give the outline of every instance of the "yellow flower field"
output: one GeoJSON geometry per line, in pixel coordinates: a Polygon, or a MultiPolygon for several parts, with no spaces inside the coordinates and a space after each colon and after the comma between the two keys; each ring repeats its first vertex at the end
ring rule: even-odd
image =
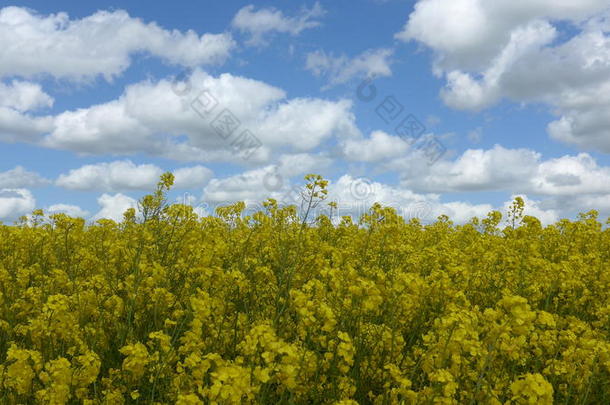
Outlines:
{"type": "Polygon", "coordinates": [[[517,199],[507,221],[498,211],[459,227],[443,216],[430,225],[404,220],[391,209],[375,205],[357,223],[346,216],[336,225],[327,217],[307,218],[309,208],[325,203],[327,181],[309,174],[304,213],[268,200],[265,211],[245,217],[241,203],[219,209],[216,216],[198,217],[189,206],[164,203],[173,176],[164,174],[155,193],[142,199],[140,214],[129,210],[120,224],[106,219],[93,224],[60,214],[47,217],[40,211],[15,226],[0,225],[0,404],[8,404],[356,404],[610,404],[610,230],[604,228],[593,211],[543,228],[537,219],[523,215],[523,202],[517,199]]]}

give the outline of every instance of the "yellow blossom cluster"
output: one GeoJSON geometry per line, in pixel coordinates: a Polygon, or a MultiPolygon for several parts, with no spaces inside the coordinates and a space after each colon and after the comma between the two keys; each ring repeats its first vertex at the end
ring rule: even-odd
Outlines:
{"type": "Polygon", "coordinates": [[[214,216],[200,217],[188,206],[164,202],[173,178],[164,174],[156,192],[142,199],[139,214],[129,209],[121,223],[102,219],[92,224],[60,214],[47,216],[40,210],[15,225],[0,225],[0,404],[8,404],[347,404],[610,404],[610,230],[599,222],[595,211],[543,227],[537,219],[522,215],[522,201],[516,200],[505,226],[499,212],[456,226],[444,215],[431,225],[402,219],[394,210],[375,204],[357,223],[348,217],[332,222],[332,203],[327,214],[310,219],[306,214],[325,199],[327,182],[318,176],[308,176],[303,212],[268,199],[264,210],[247,216],[242,203],[220,208],[214,216]]]}

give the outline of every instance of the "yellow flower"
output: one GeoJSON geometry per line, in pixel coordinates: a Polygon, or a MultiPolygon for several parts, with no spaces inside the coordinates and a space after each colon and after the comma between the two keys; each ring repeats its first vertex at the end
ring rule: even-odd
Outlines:
{"type": "Polygon", "coordinates": [[[45,388],[36,392],[36,397],[41,401],[53,405],[64,405],[71,397],[71,387],[72,371],[70,362],[64,358],[60,358],[46,363],[44,371],[40,375],[40,380],[44,382],[45,388]]]}
{"type": "Polygon", "coordinates": [[[146,370],[146,367],[149,362],[149,354],[146,346],[138,342],[134,344],[125,346],[119,350],[121,353],[127,356],[123,361],[122,366],[123,370],[129,372],[136,380],[143,376],[146,370]]]}
{"type": "Polygon", "coordinates": [[[553,387],[541,374],[536,373],[534,374],[526,374],[519,377],[516,381],[511,384],[510,388],[513,395],[512,400],[518,404],[553,404],[553,387]]]}
{"type": "Polygon", "coordinates": [[[16,390],[18,394],[23,395],[29,392],[32,386],[32,381],[36,374],[42,367],[42,356],[36,351],[20,349],[14,344],[9,347],[7,354],[7,361],[9,364],[5,371],[6,374],[4,384],[7,388],[11,388],[16,390]]]}

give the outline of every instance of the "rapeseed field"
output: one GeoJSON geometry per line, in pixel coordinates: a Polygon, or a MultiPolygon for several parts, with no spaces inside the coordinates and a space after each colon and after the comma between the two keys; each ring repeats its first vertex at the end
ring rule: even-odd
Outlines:
{"type": "Polygon", "coordinates": [[[89,225],[82,219],[36,211],[16,225],[0,225],[0,404],[241,404],[610,404],[610,232],[592,211],[545,227],[535,218],[523,215],[523,200],[516,199],[506,219],[498,211],[460,226],[444,216],[425,226],[416,219],[405,221],[392,209],[375,204],[359,220],[346,217],[334,222],[327,215],[311,216],[314,207],[326,204],[331,212],[335,205],[325,200],[327,182],[318,176],[308,175],[303,210],[266,200],[264,211],[244,216],[244,203],[223,207],[213,216],[199,217],[190,206],[165,202],[174,178],[164,174],[155,192],[141,199],[139,211],[127,210],[121,223],[103,219],[89,225]]]}

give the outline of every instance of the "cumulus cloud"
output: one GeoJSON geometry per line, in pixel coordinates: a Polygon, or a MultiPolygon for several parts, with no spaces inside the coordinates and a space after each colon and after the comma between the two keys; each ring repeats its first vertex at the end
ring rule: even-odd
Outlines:
{"type": "Polygon", "coordinates": [[[338,215],[350,215],[356,218],[367,212],[374,203],[378,203],[395,208],[398,214],[407,218],[416,216],[429,218],[432,212],[433,205],[438,204],[439,196],[432,194],[418,194],[406,188],[396,187],[380,182],[373,181],[367,178],[354,177],[346,173],[329,184],[329,195],[328,199],[337,202],[338,208],[338,215]]]}
{"type": "MultiPolygon", "coordinates": [[[[562,116],[548,125],[548,131],[552,138],[566,143],[575,145],[582,148],[595,149],[610,154],[610,99],[610,95],[606,92],[610,91],[610,79],[606,82],[596,85],[592,84],[585,89],[580,89],[562,94],[561,107],[562,116]]],[[[610,50],[610,40],[607,46],[610,50]]]]}
{"type": "Polygon", "coordinates": [[[298,15],[292,17],[284,15],[283,12],[274,8],[263,8],[256,10],[254,5],[248,5],[240,9],[234,17],[231,24],[233,28],[249,35],[246,44],[259,46],[266,44],[268,36],[273,33],[280,33],[289,34],[293,36],[299,35],[304,30],[316,27],[320,25],[318,18],[324,15],[325,11],[317,1],[312,8],[302,8],[298,15]]]}
{"type": "Polygon", "coordinates": [[[297,153],[295,154],[285,154],[280,156],[277,163],[278,171],[288,178],[304,174],[313,173],[321,173],[334,162],[329,156],[321,154],[297,153]]]}
{"type": "Polygon", "coordinates": [[[434,165],[419,172],[417,176],[405,176],[400,184],[416,190],[442,193],[451,192],[492,191],[504,191],[549,196],[569,196],[591,194],[610,194],[610,167],[598,165],[594,158],[586,153],[558,157],[544,160],[540,153],[527,149],[508,149],[497,145],[490,149],[469,149],[453,161],[447,160],[439,161],[434,165]]]}
{"type": "MultiPolygon", "coordinates": [[[[508,149],[497,145],[490,149],[469,149],[453,160],[443,160],[430,167],[424,164],[406,164],[402,165],[401,187],[423,193],[440,193],[505,192],[514,196],[519,195],[532,198],[530,215],[536,216],[536,209],[543,209],[546,223],[554,222],[554,218],[573,217],[578,213],[594,209],[600,211],[602,217],[610,215],[610,167],[601,165],[589,154],[583,153],[544,159],[540,153],[527,149],[508,149]]],[[[397,159],[389,165],[396,170],[403,162],[397,159]]]]}
{"type": "Polygon", "coordinates": [[[174,176],[175,176],[173,188],[180,189],[191,189],[200,187],[207,183],[212,178],[213,174],[213,171],[203,166],[197,165],[198,166],[180,168],[173,171],[174,176]]]}
{"type": "MultiPolygon", "coordinates": [[[[56,182],[58,186],[73,190],[90,191],[153,190],[164,170],[154,164],[135,164],[128,160],[87,165],[71,170],[66,174],[60,175],[56,182]]],[[[202,166],[180,168],[174,171],[175,180],[174,189],[201,187],[212,177],[212,171],[202,166]]]]}
{"type": "Polygon", "coordinates": [[[512,187],[519,182],[527,182],[531,174],[535,172],[540,157],[539,153],[526,149],[507,149],[497,145],[490,150],[476,149],[468,149],[454,161],[448,160],[442,160],[431,166],[419,165],[420,170],[417,174],[407,173],[402,182],[404,186],[418,190],[423,190],[431,192],[445,192],[466,191],[501,190],[512,187]]]}
{"type": "Polygon", "coordinates": [[[109,153],[120,154],[144,153],[188,161],[212,161],[217,160],[243,162],[247,159],[260,163],[267,161],[273,148],[289,148],[296,152],[306,152],[332,137],[351,137],[360,135],[348,100],[331,101],[315,98],[303,98],[287,99],[284,91],[262,82],[228,74],[215,77],[196,69],[186,82],[176,82],[166,79],[155,82],[146,81],[128,86],[123,95],[114,101],[59,114],[54,120],[54,128],[41,142],[44,146],[91,154],[109,153]],[[226,127],[226,118],[237,124],[226,127]]]}
{"type": "Polygon", "coordinates": [[[518,102],[540,102],[548,104],[559,117],[547,127],[552,138],[586,148],[592,148],[608,153],[610,149],[610,95],[610,30],[607,23],[610,12],[607,0],[568,1],[539,0],[526,2],[503,0],[488,2],[473,0],[419,0],[404,29],[395,36],[404,41],[415,40],[432,49],[435,55],[433,71],[447,80],[441,95],[445,103],[454,108],[478,111],[493,105],[505,98],[518,102]],[[562,30],[567,25],[571,31],[562,30]]]}
{"type": "Polygon", "coordinates": [[[46,107],[51,107],[54,101],[53,98],[44,92],[39,84],[17,80],[13,80],[10,84],[0,83],[0,107],[10,108],[22,113],[28,111],[46,107]]]}
{"type": "Polygon", "coordinates": [[[610,194],[610,167],[602,166],[598,165],[594,158],[585,153],[581,153],[575,156],[568,155],[557,158],[551,159],[541,162],[534,176],[531,181],[531,192],[544,195],[562,195],[569,196],[591,194],[610,194]]]}
{"type": "Polygon", "coordinates": [[[80,207],[75,205],[67,204],[59,203],[61,204],[55,204],[50,206],[45,209],[45,212],[52,214],[59,213],[63,213],[67,215],[72,217],[85,218],[89,217],[90,213],[86,210],[85,210],[80,207]]]}
{"type": "Polygon", "coordinates": [[[7,221],[16,219],[33,211],[36,206],[36,200],[29,190],[21,188],[5,188],[0,190],[0,220],[7,221]]]}
{"type": "Polygon", "coordinates": [[[52,117],[34,117],[31,112],[39,109],[51,107],[54,101],[53,98],[44,92],[39,84],[16,80],[14,80],[9,83],[4,83],[0,82],[0,141],[12,142],[19,141],[34,141],[43,133],[52,129],[52,117]]]}
{"type": "Polygon", "coordinates": [[[42,186],[48,184],[50,181],[44,178],[37,173],[27,170],[21,166],[16,166],[15,168],[4,172],[0,172],[0,188],[29,188],[42,186]]]}
{"type": "Polygon", "coordinates": [[[276,176],[275,167],[271,165],[262,168],[250,170],[237,175],[221,178],[212,179],[204,189],[202,199],[204,201],[216,204],[221,204],[242,201],[248,203],[254,203],[262,201],[268,198],[273,198],[278,196],[279,192],[274,189],[278,187],[284,188],[286,185],[283,180],[277,181],[276,176]]]}
{"type": "Polygon", "coordinates": [[[398,157],[404,155],[409,149],[409,144],[404,140],[397,136],[390,135],[382,131],[373,131],[369,138],[353,139],[346,140],[341,146],[343,154],[347,160],[365,162],[379,162],[398,157]]]}
{"type": "Polygon", "coordinates": [[[185,32],[163,29],[153,22],[146,23],[122,10],[110,11],[100,11],[81,19],[72,19],[65,13],[41,15],[22,7],[5,7],[0,10],[0,46],[3,56],[3,62],[0,66],[0,77],[14,75],[29,77],[46,74],[56,77],[80,80],[100,75],[109,80],[120,74],[130,66],[132,54],[144,52],[160,58],[170,63],[185,66],[192,66],[221,63],[228,57],[234,43],[229,33],[200,35],[191,30],[185,32]]]}
{"type": "Polygon", "coordinates": [[[137,165],[130,161],[115,161],[108,163],[102,163],[83,166],[77,169],[70,170],[69,173],[60,175],[56,182],[58,186],[73,190],[98,190],[103,191],[130,190],[153,189],[163,171],[157,166],[150,164],[137,165]]]}
{"type": "Polygon", "coordinates": [[[306,60],[306,69],[312,72],[314,75],[326,77],[329,83],[327,87],[345,83],[354,78],[362,77],[366,78],[391,76],[392,74],[390,57],[393,55],[393,50],[385,48],[379,49],[370,49],[352,58],[345,55],[336,56],[320,50],[308,53],[306,60]]]}
{"type": "Polygon", "coordinates": [[[97,199],[97,201],[101,208],[92,218],[92,220],[105,219],[110,219],[118,222],[123,219],[123,215],[128,208],[137,208],[137,201],[130,197],[120,193],[112,195],[110,194],[104,194],[97,199]]]}
{"type": "Polygon", "coordinates": [[[38,142],[43,134],[48,133],[53,130],[54,121],[52,117],[48,116],[44,117],[35,117],[28,114],[23,114],[18,111],[11,108],[0,107],[0,141],[7,142],[28,142],[33,143],[38,142]]]}
{"type": "Polygon", "coordinates": [[[332,164],[332,159],[327,156],[302,153],[296,154],[286,154],[279,156],[276,164],[261,167],[223,178],[212,179],[203,191],[202,200],[208,202],[216,204],[224,204],[239,201],[243,201],[249,204],[257,204],[269,198],[273,198],[283,203],[294,203],[300,194],[299,188],[302,178],[294,178],[310,173],[319,173],[332,164]]]}
{"type": "Polygon", "coordinates": [[[573,216],[577,213],[583,213],[592,210],[598,211],[602,219],[610,218],[610,195],[589,195],[560,196],[544,201],[540,204],[546,208],[561,212],[562,213],[569,213],[573,216]]]}
{"type": "Polygon", "coordinates": [[[550,21],[565,21],[573,23],[579,23],[594,16],[608,8],[608,3],[604,0],[587,0],[576,2],[569,0],[554,1],[550,0],[537,0],[525,2],[516,2],[509,0],[500,0],[492,2],[485,2],[477,0],[418,0],[402,31],[396,34],[396,38],[405,41],[416,40],[435,50],[437,54],[437,66],[447,69],[452,69],[464,66],[468,69],[484,68],[502,52],[510,42],[515,30],[521,29],[531,23],[542,23],[550,21]]]}

